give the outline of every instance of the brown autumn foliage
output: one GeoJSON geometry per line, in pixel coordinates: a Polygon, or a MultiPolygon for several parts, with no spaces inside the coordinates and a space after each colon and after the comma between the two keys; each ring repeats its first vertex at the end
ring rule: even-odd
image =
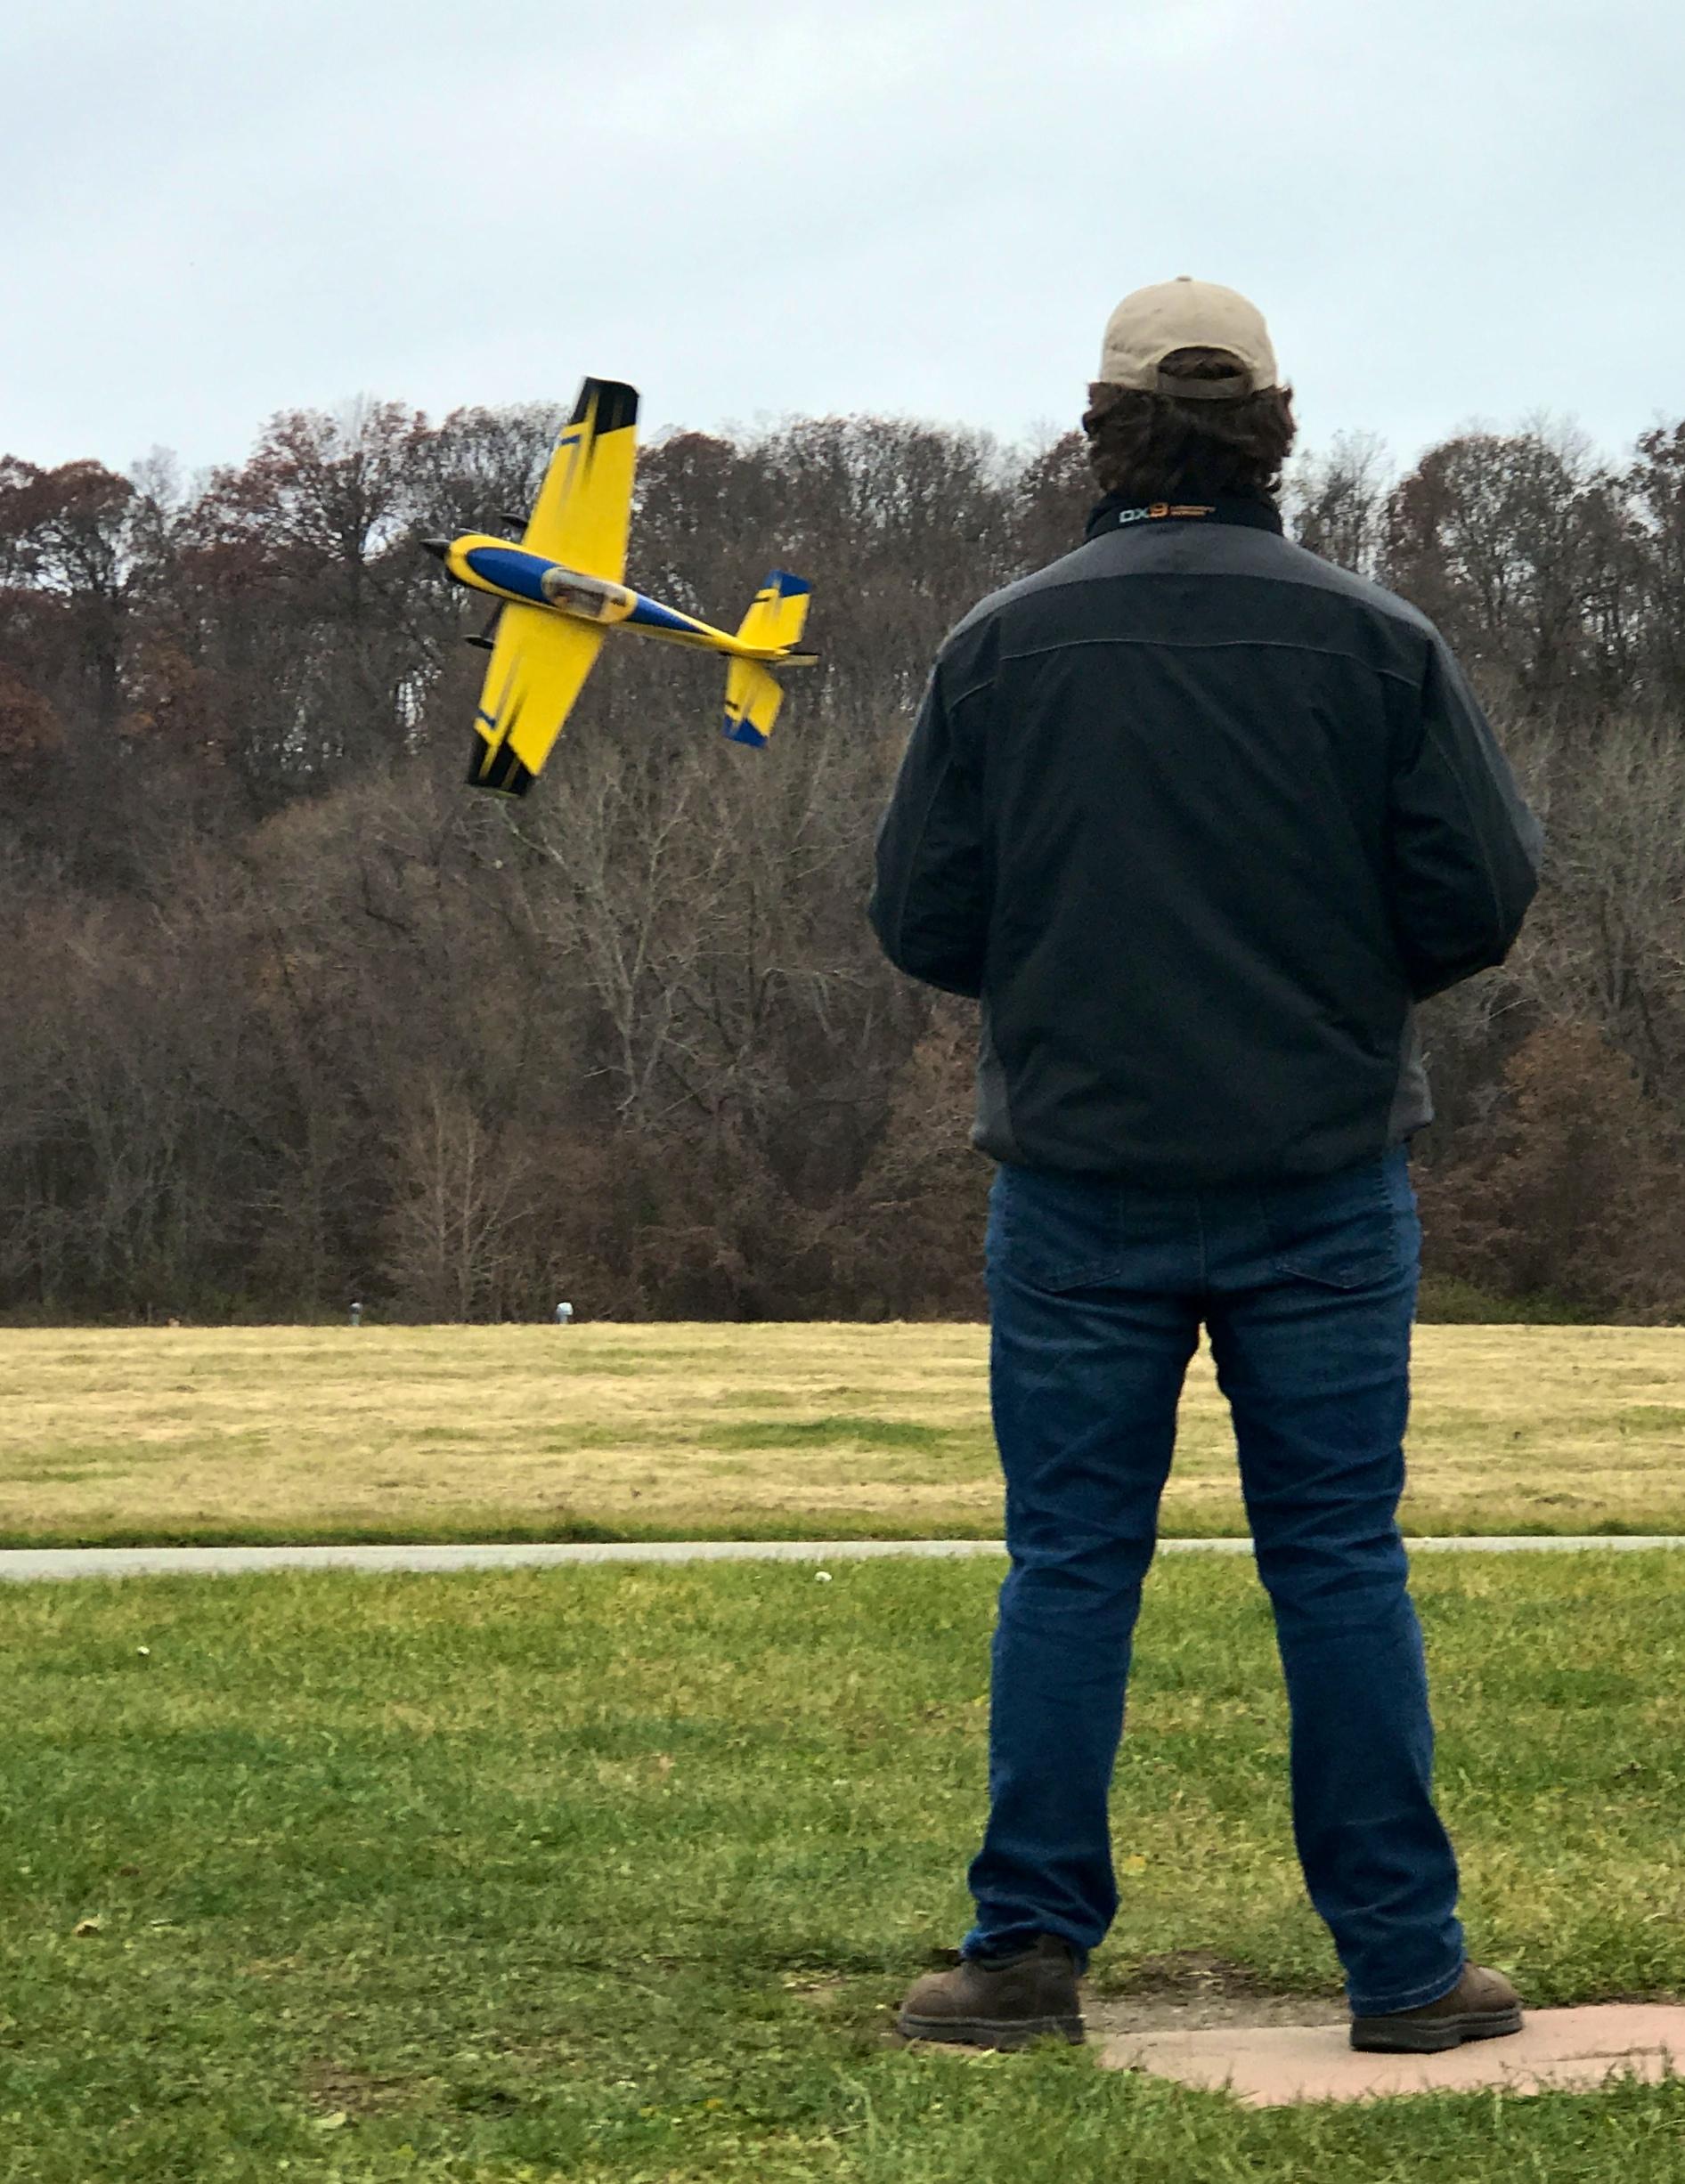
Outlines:
{"type": "MultiPolygon", "coordinates": [[[[459,643],[481,620],[416,544],[528,505],[555,428],[554,409],[464,410],[435,424],[395,402],[276,418],[246,463],[187,482],[157,459],[133,474],[0,459],[0,1311],[17,1316],[315,1316],[346,1308],[444,1319],[547,1315],[564,1295],[584,1315],[911,1316],[981,1313],[981,1232],[989,1169],[966,1145],[973,1025],[968,1007],[910,987],[882,963],[862,918],[874,827],[934,647],[979,595],[1075,543],[1087,492],[1079,435],[1027,452],[903,419],[804,418],[750,439],[675,433],[644,453],[631,572],[649,590],[729,621],[775,561],[812,578],[822,667],[800,684],[767,754],[721,743],[712,663],[613,645],[536,793],[518,808],[473,797],[460,783],[479,655],[459,643]]],[[[1290,503],[1301,538],[1416,597],[1468,659],[1551,832],[1548,884],[1511,964],[1436,1003],[1427,1024],[1443,1119],[1420,1149],[1430,1269],[1478,1286],[1491,1307],[1648,1319],[1685,1315],[1685,423],[1648,433],[1619,465],[1548,428],[1453,437],[1395,480],[1375,442],[1348,440],[1298,466],[1290,503]]]]}
{"type": "Polygon", "coordinates": [[[1532,1032],[1506,1064],[1493,1116],[1430,1172],[1420,1195],[1441,1256],[1498,1295],[1548,1295],[1587,1312],[1645,1320],[1674,1317],[1685,1295],[1685,1226],[1680,1220],[1680,1183],[1685,1173],[1685,1147],[1676,1116],[1646,1093],[1633,1064],[1600,1031],[1587,1024],[1553,1021],[1532,1032]]]}

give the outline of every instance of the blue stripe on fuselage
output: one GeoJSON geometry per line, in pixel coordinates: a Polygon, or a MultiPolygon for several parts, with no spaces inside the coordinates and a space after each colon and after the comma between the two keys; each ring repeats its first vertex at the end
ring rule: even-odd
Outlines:
{"type": "Polygon", "coordinates": [[[641,595],[638,595],[627,621],[628,626],[670,629],[692,634],[704,634],[703,627],[695,619],[664,606],[641,595]]]}
{"type": "Polygon", "coordinates": [[[468,549],[464,556],[468,567],[482,579],[506,592],[546,606],[549,604],[541,588],[541,575],[551,564],[547,557],[509,547],[476,547],[468,549]]]}
{"type": "Polygon", "coordinates": [[[755,727],[748,719],[735,720],[729,712],[724,719],[722,733],[727,739],[755,746],[764,747],[768,741],[767,735],[755,727]]]}

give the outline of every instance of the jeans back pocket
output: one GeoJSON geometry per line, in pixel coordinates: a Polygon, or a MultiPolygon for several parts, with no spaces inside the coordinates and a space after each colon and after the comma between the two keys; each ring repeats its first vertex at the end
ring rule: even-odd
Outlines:
{"type": "Polygon", "coordinates": [[[1400,1156],[1390,1155],[1333,1174],[1274,1186],[1263,1194],[1262,1204],[1275,1269],[1280,1274],[1331,1289],[1355,1290],[1388,1281],[1411,1267],[1419,1246],[1414,1199],[1407,1168],[1400,1156]]]}
{"type": "Polygon", "coordinates": [[[1001,1165],[991,1189],[987,1248],[990,1269],[1004,1271],[1037,1288],[1055,1293],[1102,1286],[1118,1278],[1122,1254],[1116,1184],[1105,1179],[1063,1172],[1001,1165]]]}

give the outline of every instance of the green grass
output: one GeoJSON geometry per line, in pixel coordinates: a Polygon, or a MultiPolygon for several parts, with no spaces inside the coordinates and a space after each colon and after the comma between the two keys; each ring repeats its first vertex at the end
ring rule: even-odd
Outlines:
{"type": "Polygon", "coordinates": [[[956,1446],[965,1457],[975,1457],[984,1444],[984,1436],[975,1429],[950,1429],[911,1420],[851,1416],[826,1417],[803,1421],[785,1419],[753,1420],[706,1429],[694,1436],[700,1446],[725,1450],[781,1449],[794,1450],[835,1448],[909,1449],[936,1455],[956,1446]]]}
{"type": "MultiPolygon", "coordinates": [[[[982,1812],[988,1636],[997,1566],[839,1563],[826,1584],[803,1565],[85,1583],[1,1588],[0,2177],[5,2184],[424,2179],[990,2184],[1265,2179],[1266,2184],[1661,2182],[1685,2172],[1685,2083],[1522,2101],[1485,2096],[1272,2113],[1096,2068],[1087,2052],[974,2059],[895,2050],[886,2030],[901,1988],[966,1921],[963,1874],[982,1812]]],[[[1685,1993],[1685,1595],[1665,1555],[1447,1558],[1416,1575],[1436,1677],[1444,1801],[1462,1856],[1471,1938],[1540,2004],[1685,1993]]],[[[1338,1982],[1332,1951],[1302,1898],[1288,1833],[1282,1707],[1266,1608],[1244,1563],[1165,1562],[1150,1582],[1115,1814],[1125,1905],[1093,1983],[1112,2002],[1167,1955],[1199,1950],[1275,1990],[1326,1998],[1338,1982]]]]}

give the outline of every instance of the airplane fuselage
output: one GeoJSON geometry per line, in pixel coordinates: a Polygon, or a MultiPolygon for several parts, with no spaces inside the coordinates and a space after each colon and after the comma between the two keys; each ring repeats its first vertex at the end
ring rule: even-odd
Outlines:
{"type": "Polygon", "coordinates": [[[500,599],[542,608],[596,626],[619,626],[668,643],[712,650],[729,656],[789,666],[806,664],[809,657],[790,647],[755,645],[616,582],[579,572],[512,542],[486,534],[466,533],[449,542],[442,557],[448,572],[462,583],[500,599]]]}

